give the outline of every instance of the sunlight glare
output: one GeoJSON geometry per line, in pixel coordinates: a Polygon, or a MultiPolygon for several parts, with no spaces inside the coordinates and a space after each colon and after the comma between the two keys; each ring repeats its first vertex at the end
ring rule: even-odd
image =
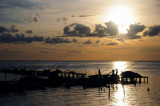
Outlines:
{"type": "Polygon", "coordinates": [[[107,12],[104,16],[104,21],[109,20],[107,21],[112,21],[116,23],[118,25],[119,33],[127,33],[127,29],[131,23],[132,24],[135,23],[135,20],[132,9],[129,7],[125,5],[117,5],[115,6],[114,6],[107,10],[107,12]]]}
{"type": "Polygon", "coordinates": [[[117,85],[118,90],[115,94],[115,96],[114,96],[117,101],[117,104],[120,106],[125,106],[123,105],[128,106],[126,105],[128,104],[124,103],[125,93],[126,88],[125,88],[120,84],[117,85]]]}
{"type": "Polygon", "coordinates": [[[128,62],[122,61],[117,61],[119,62],[114,62],[114,69],[118,69],[118,75],[122,74],[121,73],[121,71],[123,71],[126,67],[127,69],[127,64],[126,63],[128,62]]]}

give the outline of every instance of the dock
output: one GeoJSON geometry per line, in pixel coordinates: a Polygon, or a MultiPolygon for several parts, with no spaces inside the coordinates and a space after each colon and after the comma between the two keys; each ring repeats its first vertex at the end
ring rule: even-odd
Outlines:
{"type": "Polygon", "coordinates": [[[122,73],[121,80],[122,83],[139,83],[137,82],[142,83],[142,79],[144,83],[147,82],[148,84],[148,76],[141,76],[140,74],[130,71],[126,71],[122,73]]]}

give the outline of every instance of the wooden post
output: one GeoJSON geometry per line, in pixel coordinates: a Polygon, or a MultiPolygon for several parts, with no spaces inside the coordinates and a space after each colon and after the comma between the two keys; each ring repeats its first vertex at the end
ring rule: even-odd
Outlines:
{"type": "Polygon", "coordinates": [[[144,84],[145,82],[145,76],[144,78],[144,84]]]}
{"type": "Polygon", "coordinates": [[[5,82],[6,80],[6,69],[5,71],[5,82]]]}
{"type": "Polygon", "coordinates": [[[121,80],[122,84],[124,82],[124,78],[122,76],[121,80]]]}
{"type": "Polygon", "coordinates": [[[147,84],[148,82],[148,76],[147,78],[147,84]]]}
{"type": "Polygon", "coordinates": [[[76,74],[78,80],[79,77],[79,74],[76,74]]]}
{"type": "Polygon", "coordinates": [[[66,72],[64,72],[64,76],[66,79],[66,72]]]}
{"type": "Polygon", "coordinates": [[[133,78],[131,78],[131,83],[133,83],[133,78]]]}
{"type": "Polygon", "coordinates": [[[70,78],[70,73],[68,73],[68,77],[70,78]]]}
{"type": "Polygon", "coordinates": [[[141,83],[141,77],[139,77],[139,83],[141,83]]]}

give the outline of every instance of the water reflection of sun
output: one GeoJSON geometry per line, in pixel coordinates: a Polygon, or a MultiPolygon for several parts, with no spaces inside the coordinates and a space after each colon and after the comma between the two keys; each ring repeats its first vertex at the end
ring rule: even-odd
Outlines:
{"type": "Polygon", "coordinates": [[[119,62],[114,62],[114,69],[118,69],[118,75],[122,74],[121,73],[122,70],[123,72],[126,67],[127,69],[127,62],[123,61],[117,61],[119,62]]]}
{"type": "Polygon", "coordinates": [[[124,106],[125,105],[126,106],[128,104],[124,103],[125,95],[125,90],[128,90],[125,88],[120,84],[118,84],[117,87],[118,91],[116,92],[114,98],[115,96],[116,101],[119,106],[124,106]]]}

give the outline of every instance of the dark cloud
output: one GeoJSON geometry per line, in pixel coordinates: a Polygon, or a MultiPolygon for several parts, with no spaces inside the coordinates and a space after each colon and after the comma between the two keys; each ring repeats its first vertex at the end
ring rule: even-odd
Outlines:
{"type": "Polygon", "coordinates": [[[129,27],[127,35],[129,38],[136,38],[134,39],[139,38],[137,35],[137,33],[141,32],[145,29],[145,25],[141,25],[140,23],[134,23],[136,24],[131,24],[129,27]]]}
{"type": "Polygon", "coordinates": [[[10,31],[13,33],[19,32],[19,30],[17,29],[15,25],[13,25],[10,27],[10,31]]]}
{"type": "Polygon", "coordinates": [[[89,34],[91,31],[92,30],[88,27],[84,25],[80,24],[72,24],[75,25],[75,28],[74,28],[77,33],[82,34],[89,34]]]}
{"type": "Polygon", "coordinates": [[[133,36],[126,36],[126,39],[140,39],[141,37],[142,36],[135,35],[133,36]]]}
{"type": "Polygon", "coordinates": [[[118,34],[118,26],[112,21],[108,21],[110,22],[106,22],[105,24],[107,27],[106,32],[107,30],[107,34],[111,35],[109,36],[114,36],[118,34]]]}
{"type": "Polygon", "coordinates": [[[0,27],[0,33],[4,33],[4,32],[8,31],[5,27],[1,26],[0,27]]]}
{"type": "Polygon", "coordinates": [[[28,30],[24,33],[31,34],[34,32],[32,30],[28,30]]]}
{"type": "Polygon", "coordinates": [[[77,17],[88,17],[93,16],[95,15],[80,15],[77,17]]]}
{"type": "Polygon", "coordinates": [[[19,32],[19,31],[16,27],[15,25],[12,25],[9,29],[2,26],[0,26],[0,33],[8,32],[15,33],[19,32]]]}
{"type": "Polygon", "coordinates": [[[36,16],[32,18],[32,22],[38,22],[39,20],[37,16],[36,16]]]}
{"type": "Polygon", "coordinates": [[[33,13],[31,13],[28,15],[28,19],[27,20],[32,23],[34,22],[38,22],[39,20],[39,14],[35,13],[37,14],[33,13]]]}
{"type": "MultiPolygon", "coordinates": [[[[0,3],[3,3],[3,7],[0,7],[0,8],[15,8],[18,7],[18,8],[26,8],[26,9],[32,9],[34,6],[38,6],[37,3],[31,1],[28,1],[28,0],[23,0],[23,2],[21,0],[14,0],[14,1],[13,0],[3,0],[3,2],[0,2],[0,3]]],[[[1,0],[2,1],[2,0],[1,0]]]]}
{"type": "Polygon", "coordinates": [[[118,45],[118,43],[107,43],[109,44],[105,44],[108,45],[118,45]]]}
{"type": "Polygon", "coordinates": [[[0,37],[0,43],[18,43],[16,44],[21,43],[32,43],[34,41],[44,41],[44,39],[41,35],[41,37],[36,36],[30,37],[28,37],[23,34],[17,34],[13,35],[9,33],[5,34],[1,34],[0,37]]]}
{"type": "Polygon", "coordinates": [[[72,40],[75,44],[78,40],[74,38],[74,39],[72,40]]]}
{"type": "Polygon", "coordinates": [[[95,16],[93,15],[81,15],[77,16],[73,15],[71,16],[72,18],[77,17],[83,17],[81,18],[85,17],[83,18],[87,17],[95,16]]]}
{"type": "Polygon", "coordinates": [[[104,34],[104,37],[106,33],[107,35],[107,28],[103,26],[100,24],[96,24],[95,26],[95,30],[92,32],[100,36],[103,36],[104,34]]]}
{"type": "Polygon", "coordinates": [[[157,25],[149,27],[149,29],[148,30],[144,32],[144,36],[155,36],[160,34],[160,25],[157,25]]]}
{"type": "Polygon", "coordinates": [[[75,42],[73,43],[77,42],[76,39],[74,39],[71,41],[68,39],[61,38],[57,37],[59,38],[54,37],[52,38],[48,37],[47,39],[46,37],[45,43],[53,44],[64,43],[70,43],[75,42]]]}
{"type": "Polygon", "coordinates": [[[97,40],[96,43],[99,44],[100,42],[100,40],[97,40]]]}
{"type": "Polygon", "coordinates": [[[110,21],[104,24],[107,26],[102,26],[101,24],[97,24],[95,25],[95,29],[91,34],[91,29],[87,26],[82,24],[74,23],[70,25],[66,26],[65,26],[63,30],[65,35],[68,36],[84,37],[104,37],[109,36],[107,37],[112,36],[114,36],[118,34],[118,28],[116,24],[114,22],[110,21]]]}
{"type": "Polygon", "coordinates": [[[93,43],[89,40],[83,43],[84,44],[89,44],[93,43]]]}
{"type": "Polygon", "coordinates": [[[82,24],[74,23],[68,26],[64,27],[64,30],[63,28],[64,34],[65,34],[69,36],[81,36],[79,35],[84,34],[85,35],[90,34],[91,30],[90,28],[82,24]]]}

